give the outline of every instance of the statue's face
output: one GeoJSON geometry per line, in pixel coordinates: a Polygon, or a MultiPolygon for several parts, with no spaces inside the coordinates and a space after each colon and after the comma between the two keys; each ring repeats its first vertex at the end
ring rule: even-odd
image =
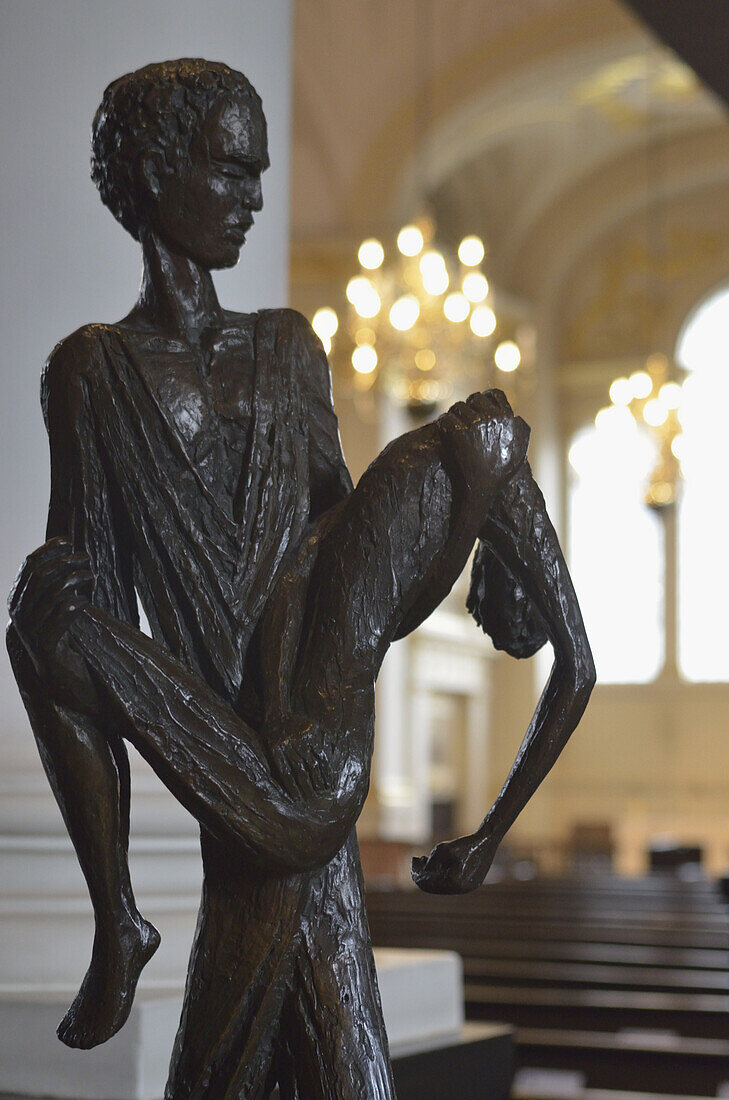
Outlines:
{"type": "Polygon", "coordinates": [[[154,229],[168,245],[206,268],[224,268],[236,265],[247,232],[253,223],[253,214],[262,208],[261,174],[269,166],[265,120],[259,106],[247,100],[221,100],[212,110],[192,140],[189,157],[184,160],[179,173],[165,176],[161,181],[154,209],[154,229]]]}

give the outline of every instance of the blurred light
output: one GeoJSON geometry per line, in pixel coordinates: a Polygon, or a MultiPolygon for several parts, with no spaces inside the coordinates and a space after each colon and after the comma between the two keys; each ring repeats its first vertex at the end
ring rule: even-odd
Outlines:
{"type": "Polygon", "coordinates": [[[354,340],[357,345],[374,345],[376,337],[374,330],[368,327],[363,327],[356,329],[354,340]]]}
{"type": "Polygon", "coordinates": [[[384,250],[382,245],[378,240],[371,238],[362,242],[358,252],[358,258],[362,267],[369,270],[374,270],[381,266],[384,259],[384,250]]]}
{"type": "Polygon", "coordinates": [[[633,396],[637,399],[643,399],[648,397],[652,390],[653,384],[649,375],[644,371],[637,371],[630,375],[629,381],[632,391],[633,396]]]}
{"type": "Polygon", "coordinates": [[[481,306],[473,310],[470,320],[470,326],[475,335],[481,337],[489,337],[495,330],[497,322],[494,312],[489,307],[481,306]]]}
{"type": "Polygon", "coordinates": [[[462,293],[452,293],[447,296],[443,305],[443,310],[445,315],[450,322],[458,323],[464,321],[468,316],[470,307],[467,299],[462,293]]]}
{"type": "Polygon", "coordinates": [[[413,225],[410,225],[403,228],[399,233],[397,239],[397,247],[402,254],[411,257],[418,255],[423,248],[424,240],[420,229],[413,225]]]}
{"type": "Polygon", "coordinates": [[[331,342],[331,339],[338,329],[338,320],[336,312],[332,309],[328,307],[323,307],[316,311],[312,320],[312,328],[324,344],[328,338],[331,342]]]}
{"type": "Polygon", "coordinates": [[[653,427],[657,427],[664,423],[667,418],[668,410],[656,399],[652,399],[645,404],[643,411],[643,417],[646,423],[653,427]]]}
{"type": "Polygon", "coordinates": [[[596,414],[595,421],[596,428],[602,431],[608,430],[613,432],[618,431],[623,433],[635,430],[635,422],[631,413],[626,407],[614,405],[603,408],[596,414]]]}
{"type": "Polygon", "coordinates": [[[626,377],[621,377],[614,380],[610,387],[609,394],[610,398],[615,405],[624,406],[628,406],[633,398],[633,388],[631,382],[626,377]]]}
{"type": "Polygon", "coordinates": [[[373,346],[366,345],[360,345],[353,350],[351,358],[352,364],[356,371],[361,374],[368,374],[372,372],[377,365],[377,354],[373,346]]]}
{"type": "Polygon", "coordinates": [[[497,368],[504,372],[510,373],[517,369],[521,361],[521,354],[516,343],[512,341],[505,341],[497,346],[494,355],[494,360],[497,368]]]}
{"type": "Polygon", "coordinates": [[[331,352],[332,342],[331,338],[327,336],[322,336],[324,337],[320,337],[322,345],[327,355],[331,352]]]}
{"type": "Polygon", "coordinates": [[[438,296],[442,294],[447,290],[449,283],[449,278],[445,265],[441,268],[432,268],[423,274],[423,286],[426,292],[434,296],[438,296]]]}
{"type": "Polygon", "coordinates": [[[467,236],[461,242],[458,249],[458,256],[461,262],[466,266],[477,266],[482,260],[485,252],[483,243],[479,237],[475,236],[467,236]]]}
{"type": "Polygon", "coordinates": [[[671,450],[675,458],[681,462],[685,457],[685,437],[680,434],[675,436],[671,444],[671,450]]]}
{"type": "Polygon", "coordinates": [[[660,390],[658,395],[658,399],[662,406],[668,410],[677,410],[681,401],[681,387],[675,382],[668,382],[663,385],[660,390]]]}
{"type": "Polygon", "coordinates": [[[394,302],[390,310],[389,317],[391,325],[396,329],[400,331],[405,331],[411,328],[418,318],[420,310],[419,302],[414,295],[405,295],[394,302]]]}
{"type": "Polygon", "coordinates": [[[415,354],[415,364],[418,369],[425,372],[432,370],[436,362],[436,357],[434,352],[428,348],[420,348],[415,354]]]}
{"type": "Polygon", "coordinates": [[[347,298],[361,316],[367,318],[373,317],[378,313],[381,304],[379,296],[374,286],[366,276],[358,276],[351,279],[347,285],[346,292],[347,298]]]}
{"type": "Polygon", "coordinates": [[[487,279],[479,272],[470,272],[463,278],[463,293],[470,302],[477,303],[483,301],[488,294],[489,286],[487,279]]]}

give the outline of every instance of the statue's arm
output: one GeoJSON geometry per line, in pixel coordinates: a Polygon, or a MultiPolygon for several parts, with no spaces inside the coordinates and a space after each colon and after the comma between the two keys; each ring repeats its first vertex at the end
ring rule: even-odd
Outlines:
{"type": "Polygon", "coordinates": [[[345,498],[352,492],[352,481],[343,455],[337,418],[333,406],[331,375],[324,348],[306,320],[301,317],[301,336],[304,347],[303,363],[309,426],[309,458],[311,497],[311,517],[316,518],[345,498]]]}
{"type": "MultiPolygon", "coordinates": [[[[64,539],[76,553],[86,556],[93,577],[92,602],[126,623],[139,625],[130,554],[124,544],[124,533],[112,503],[94,428],[94,419],[89,396],[99,347],[93,326],[86,326],[61,341],[52,352],[44,368],[41,381],[41,404],[49,441],[51,486],[46,532],[46,547],[54,540],[64,539]]],[[[52,723],[57,703],[69,702],[88,713],[99,701],[83,661],[68,649],[67,629],[71,607],[56,610],[50,597],[45,604],[22,616],[22,626],[13,615],[8,630],[8,646],[22,644],[37,672],[19,687],[29,699],[35,693],[52,723]],[[63,663],[62,699],[51,689],[52,677],[48,671],[51,663],[63,663]]],[[[36,555],[29,555],[10,599],[14,606],[18,602],[20,579],[27,583],[36,555]]]]}
{"type": "Polygon", "coordinates": [[[414,862],[413,875],[419,887],[434,892],[462,892],[477,887],[483,880],[501,840],[554,764],[584,712],[595,681],[595,669],[579,606],[564,558],[541,493],[526,462],[495,501],[481,535],[481,553],[495,558],[504,568],[504,574],[518,579],[535,610],[554,649],[554,666],[504,787],[475,834],[438,846],[428,858],[414,862]]]}
{"type": "MultiPolygon", "coordinates": [[[[316,523],[351,494],[353,486],[343,453],[338,423],[333,404],[331,372],[323,345],[304,316],[291,310],[298,342],[300,388],[305,404],[308,432],[308,460],[311,522],[316,523]]],[[[291,710],[290,690],[298,652],[311,564],[305,552],[300,554],[301,569],[290,569],[286,578],[287,599],[279,599],[265,617],[261,650],[261,666],[264,700],[264,721],[274,740],[291,710]]]]}

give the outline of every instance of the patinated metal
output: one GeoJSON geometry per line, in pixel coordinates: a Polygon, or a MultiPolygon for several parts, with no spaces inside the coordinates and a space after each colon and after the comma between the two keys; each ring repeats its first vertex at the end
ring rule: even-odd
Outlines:
{"type": "Polygon", "coordinates": [[[131,779],[125,742],[134,745],[200,825],[205,884],[167,1092],[169,1098],[265,1097],[277,1082],[283,1097],[386,1098],[394,1092],[365,912],[355,825],[367,793],[373,744],[375,679],[389,644],[413,630],[447,594],[478,540],[468,608],[498,646],[521,658],[550,640],[556,653],[553,671],[506,784],[479,829],[415,861],[413,876],[422,890],[459,893],[481,885],[500,840],[556,759],[584,710],[595,676],[574,589],[526,456],[529,431],[498,390],[480,393],[389,445],[353,488],[340,446],[325,352],[303,316],[286,308],[241,315],[220,308],[209,271],[234,265],[262,202],[261,177],[268,163],[265,119],[259,98],[245,77],[221,64],[185,59],[146,67],[109,85],[94,122],[92,173],[105,203],[142,246],[144,273],[139,302],[118,324],[87,324],[55,347],[43,375],[42,404],[50,441],[52,484],[46,543],[27,558],[10,598],[9,651],[46,770],[88,883],[97,923],[91,966],[58,1032],[69,1046],[91,1047],[113,1036],[129,1015],[139,974],[158,946],[159,934],[137,909],[127,863],[131,779]],[[151,637],[139,630],[139,604],[150,623],[151,637]]]}

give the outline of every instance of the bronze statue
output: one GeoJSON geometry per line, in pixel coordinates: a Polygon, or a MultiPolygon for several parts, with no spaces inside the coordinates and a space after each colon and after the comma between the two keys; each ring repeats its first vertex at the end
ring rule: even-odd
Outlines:
{"type": "Polygon", "coordinates": [[[355,825],[369,786],[375,680],[387,647],[416,627],[448,593],[478,538],[469,608],[497,645],[518,657],[533,653],[549,638],[556,652],[553,671],[503,791],[475,834],[441,845],[412,868],[418,886],[433,892],[463,892],[481,885],[500,840],[552,765],[584,711],[594,680],[591,654],[564,559],[526,459],[529,431],[498,390],[480,393],[388,446],[353,488],[340,448],[326,356],[305,318],[287,308],[240,315],[220,308],[209,271],[234,265],[262,202],[261,177],[268,164],[266,125],[259,97],[245,77],[222,64],[186,59],[145,67],[110,84],[94,121],[92,174],[105,204],[142,246],[144,271],[140,300],[119,324],[88,324],[55,347],[43,375],[42,404],[50,441],[52,484],[46,543],[26,560],[11,596],[8,648],[44,763],[87,881],[97,922],[91,966],[58,1034],[70,1046],[91,1047],[113,1036],[128,1017],[139,973],[159,944],[159,935],[137,910],[127,865],[130,782],[125,740],[134,745],[200,825],[204,872],[202,903],[166,1096],[172,1098],[260,1097],[279,1084],[282,1097],[386,1098],[394,1093],[365,912],[355,825]],[[139,630],[138,600],[149,618],[152,639],[139,630]]]}

